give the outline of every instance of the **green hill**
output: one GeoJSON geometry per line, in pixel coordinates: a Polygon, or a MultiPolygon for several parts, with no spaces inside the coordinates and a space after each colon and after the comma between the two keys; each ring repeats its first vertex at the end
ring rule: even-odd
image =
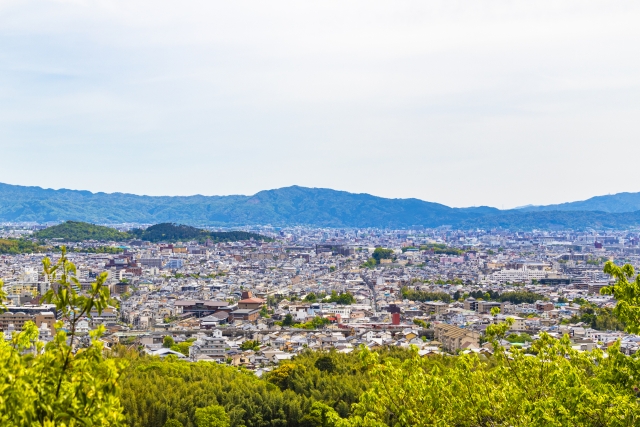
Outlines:
{"type": "Polygon", "coordinates": [[[151,242],[167,242],[188,241],[193,240],[202,242],[208,240],[215,242],[225,242],[249,240],[269,241],[270,239],[259,234],[240,231],[220,232],[212,232],[185,225],[181,225],[169,223],[164,223],[151,226],[146,229],[138,229],[132,230],[130,234],[136,238],[151,242]]]}
{"type": "Polygon", "coordinates": [[[28,240],[20,239],[0,239],[0,254],[14,254],[33,253],[44,252],[46,248],[28,240]]]}
{"type": "Polygon", "coordinates": [[[89,240],[104,241],[121,241],[130,239],[131,235],[119,231],[109,227],[100,226],[84,222],[68,221],[61,224],[44,229],[34,234],[34,237],[40,239],[60,239],[64,241],[77,242],[89,240]]]}

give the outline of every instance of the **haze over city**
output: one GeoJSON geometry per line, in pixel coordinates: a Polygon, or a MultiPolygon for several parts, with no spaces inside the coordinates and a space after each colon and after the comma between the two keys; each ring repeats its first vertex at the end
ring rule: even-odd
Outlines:
{"type": "Polygon", "coordinates": [[[369,193],[385,197],[414,197],[453,206],[489,205],[501,208],[572,201],[620,191],[640,191],[633,161],[640,153],[638,120],[640,69],[637,47],[640,36],[640,5],[626,2],[583,1],[518,3],[504,1],[450,2],[245,2],[4,1],[0,6],[0,145],[5,161],[0,172],[0,183],[154,195],[206,195],[253,194],[261,190],[296,185],[369,193]]]}

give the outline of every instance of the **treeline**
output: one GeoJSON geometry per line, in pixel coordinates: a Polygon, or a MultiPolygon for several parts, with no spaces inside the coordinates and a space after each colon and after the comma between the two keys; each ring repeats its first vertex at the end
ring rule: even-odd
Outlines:
{"type": "Polygon", "coordinates": [[[0,239],[0,254],[17,254],[34,253],[45,252],[47,248],[38,244],[38,243],[23,239],[0,239]]]}
{"type": "Polygon", "coordinates": [[[471,297],[487,301],[508,302],[515,304],[527,303],[531,304],[544,299],[543,295],[528,291],[512,291],[500,293],[492,290],[484,291],[477,290],[467,293],[463,293],[459,291],[454,292],[453,300],[465,299],[471,297]]]}
{"type": "MultiPolygon", "coordinates": [[[[35,241],[24,239],[0,239],[0,254],[9,254],[13,255],[35,253],[42,253],[50,251],[55,252],[61,252],[61,246],[46,246],[35,241]]],[[[67,248],[67,252],[98,254],[118,254],[124,252],[124,249],[110,246],[96,246],[98,247],[76,248],[67,248]]]]}
{"type": "MultiPolygon", "coordinates": [[[[95,247],[91,247],[81,248],[76,247],[72,248],[67,248],[68,252],[80,253],[95,254],[119,254],[124,252],[124,249],[122,248],[110,246],[99,246],[95,247]]],[[[61,248],[60,247],[56,247],[55,250],[60,252],[61,248]]]]}
{"type": "Polygon", "coordinates": [[[109,227],[74,221],[67,222],[41,230],[33,235],[34,238],[42,240],[59,240],[67,242],[79,242],[91,240],[100,241],[127,241],[133,239],[138,239],[155,243],[162,242],[194,241],[203,242],[209,240],[215,243],[250,240],[263,241],[272,241],[272,239],[258,234],[241,231],[217,232],[212,232],[189,226],[170,223],[157,224],[144,229],[134,229],[126,233],[109,227]]]}
{"type": "Polygon", "coordinates": [[[121,232],[111,227],[100,226],[84,222],[70,221],[44,229],[35,233],[33,237],[37,239],[59,239],[68,242],[80,242],[89,240],[104,241],[123,241],[131,238],[129,234],[121,232]]]}
{"type": "Polygon", "coordinates": [[[614,314],[612,308],[600,308],[593,304],[584,301],[580,308],[580,311],[579,315],[574,315],[564,323],[573,324],[579,323],[581,322],[596,330],[605,331],[610,330],[623,331],[625,328],[625,324],[618,319],[614,314]]]}
{"type": "MultiPolygon", "coordinates": [[[[265,426],[322,426],[322,420],[318,413],[323,405],[335,411],[342,417],[348,417],[351,413],[351,406],[359,401],[360,396],[369,386],[371,379],[368,372],[361,363],[358,352],[352,354],[307,351],[289,362],[285,362],[261,379],[250,372],[239,368],[203,362],[199,363],[181,362],[170,358],[163,361],[150,357],[140,358],[134,357],[121,377],[121,397],[127,424],[131,427],[164,427],[169,420],[175,420],[185,427],[198,427],[195,422],[196,409],[216,404],[223,406],[232,426],[260,427],[265,426]]],[[[394,360],[398,363],[411,356],[407,350],[393,349],[380,351],[382,360],[394,360]]]]}
{"type": "Polygon", "coordinates": [[[337,293],[334,289],[329,296],[324,292],[316,294],[312,292],[306,295],[303,301],[313,303],[317,302],[332,303],[336,303],[340,305],[347,305],[354,304],[356,301],[355,297],[349,291],[345,292],[337,293]]]}
{"type": "Polygon", "coordinates": [[[430,292],[411,289],[405,286],[401,290],[401,294],[403,299],[407,299],[413,301],[418,301],[422,302],[431,301],[441,301],[446,303],[450,303],[452,299],[448,293],[442,292],[430,292]]]}
{"type": "Polygon", "coordinates": [[[244,241],[252,239],[258,241],[272,241],[272,239],[259,234],[241,231],[217,232],[212,232],[187,225],[183,225],[170,223],[163,223],[151,226],[145,229],[137,229],[131,230],[129,234],[134,238],[156,243],[161,242],[196,241],[202,242],[209,240],[215,243],[237,241],[244,241]]]}
{"type": "Polygon", "coordinates": [[[305,352],[259,378],[244,369],[204,362],[191,363],[168,358],[164,360],[149,357],[132,360],[121,376],[121,399],[127,424],[132,427],[202,427],[211,425],[241,427],[284,426],[299,427],[430,426],[451,425],[467,427],[486,426],[578,425],[583,426],[636,426],[640,420],[640,405],[636,395],[638,366],[634,358],[622,355],[617,344],[610,348],[606,358],[601,351],[583,352],[572,349],[570,339],[556,340],[545,334],[531,345],[528,353],[513,347],[508,354],[498,343],[498,338],[520,343],[532,340],[527,334],[505,336],[507,329],[502,325],[490,325],[487,335],[496,347],[496,354],[489,359],[474,353],[450,357],[442,356],[420,357],[416,351],[396,348],[382,348],[375,352],[361,348],[349,354],[334,352],[305,352]],[[218,424],[204,424],[198,421],[198,412],[213,406],[219,407],[214,417],[218,424]]]}
{"type": "Polygon", "coordinates": [[[484,291],[473,291],[469,293],[463,293],[457,290],[452,296],[445,292],[430,292],[417,290],[404,286],[401,290],[401,295],[403,299],[422,302],[431,301],[441,301],[447,303],[454,301],[462,300],[471,297],[487,301],[510,302],[514,304],[528,303],[530,304],[543,299],[543,295],[527,291],[513,291],[501,293],[492,290],[484,291]]]}
{"type": "Polygon", "coordinates": [[[421,251],[431,251],[435,254],[458,255],[462,255],[466,252],[463,250],[447,246],[446,244],[429,244],[427,245],[422,245],[418,247],[412,246],[402,248],[403,253],[410,249],[417,249],[421,251]]]}

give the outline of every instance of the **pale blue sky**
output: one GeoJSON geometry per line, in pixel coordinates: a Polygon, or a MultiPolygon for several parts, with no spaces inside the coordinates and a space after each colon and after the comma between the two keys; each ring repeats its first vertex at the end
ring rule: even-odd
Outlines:
{"type": "Polygon", "coordinates": [[[242,1],[4,1],[0,3],[0,183],[158,195],[215,194],[252,194],[260,190],[292,185],[325,187],[390,197],[414,197],[455,206],[486,204],[499,207],[555,203],[622,191],[640,191],[636,161],[640,154],[640,25],[640,3],[608,1],[473,1],[324,1],[320,2],[242,1]]]}

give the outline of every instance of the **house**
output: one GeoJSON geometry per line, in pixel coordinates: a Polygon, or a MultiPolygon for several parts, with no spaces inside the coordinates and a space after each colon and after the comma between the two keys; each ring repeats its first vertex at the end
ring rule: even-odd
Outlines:
{"type": "Polygon", "coordinates": [[[186,357],[185,355],[179,352],[166,348],[163,347],[156,350],[148,350],[148,354],[152,356],[158,356],[162,358],[163,358],[169,355],[173,355],[179,358],[180,359],[185,359],[186,357]]]}
{"type": "Polygon", "coordinates": [[[434,326],[434,338],[441,343],[444,349],[452,353],[473,346],[477,348],[479,347],[479,343],[480,333],[457,327],[449,324],[439,323],[434,326]]]}
{"type": "Polygon", "coordinates": [[[250,321],[254,321],[258,319],[260,315],[260,309],[239,309],[230,313],[230,321],[241,320],[250,321]]]}
{"type": "Polygon", "coordinates": [[[438,315],[447,313],[447,312],[449,308],[449,304],[442,302],[432,301],[430,302],[426,302],[425,301],[424,306],[426,310],[429,314],[433,314],[438,315]]]}
{"type": "Polygon", "coordinates": [[[174,306],[178,309],[181,309],[183,313],[193,313],[198,318],[205,317],[220,311],[224,311],[228,312],[232,311],[234,307],[230,306],[228,302],[224,301],[215,301],[193,300],[179,300],[174,302],[174,306]]]}
{"type": "Polygon", "coordinates": [[[200,329],[211,329],[215,327],[228,322],[230,316],[228,312],[220,311],[218,312],[200,319],[200,329]]]}
{"type": "Polygon", "coordinates": [[[189,349],[189,358],[194,361],[207,359],[222,362],[226,359],[226,355],[225,351],[226,345],[226,340],[223,336],[221,330],[215,330],[210,337],[203,334],[199,334],[198,338],[189,349]]]}
{"type": "Polygon", "coordinates": [[[238,303],[238,309],[249,309],[251,310],[256,309],[260,309],[264,306],[266,302],[264,299],[258,298],[253,297],[252,292],[248,291],[242,292],[242,299],[238,303]]]}

